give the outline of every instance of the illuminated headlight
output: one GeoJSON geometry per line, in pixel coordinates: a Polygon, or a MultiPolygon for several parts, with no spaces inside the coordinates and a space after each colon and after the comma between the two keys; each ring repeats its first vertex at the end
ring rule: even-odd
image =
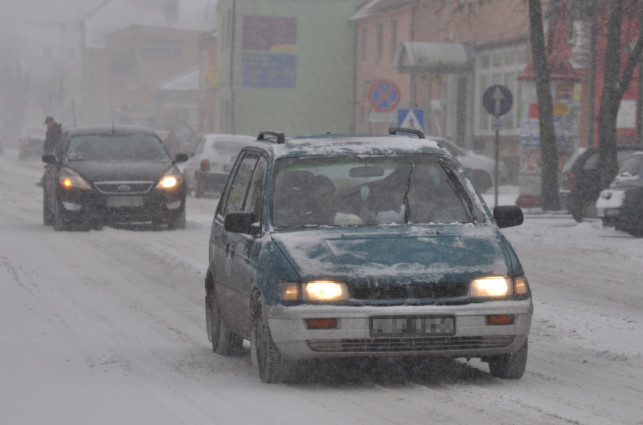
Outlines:
{"type": "Polygon", "coordinates": [[[182,177],[178,174],[174,173],[169,173],[164,175],[161,179],[157,185],[156,189],[172,189],[178,187],[182,181],[182,177]]]}
{"type": "Polygon", "coordinates": [[[470,296],[474,297],[491,298],[503,298],[515,295],[525,295],[528,291],[528,284],[527,279],[523,276],[516,277],[515,279],[501,276],[490,276],[487,277],[475,279],[471,282],[470,289],[470,296]]]}
{"type": "Polygon", "coordinates": [[[69,169],[63,169],[59,176],[59,184],[65,189],[76,189],[91,190],[90,185],[80,176],[75,172],[69,169]]]}
{"type": "Polygon", "coordinates": [[[349,292],[345,283],[330,281],[313,281],[301,284],[289,282],[281,282],[279,288],[280,297],[284,301],[297,301],[301,300],[309,302],[331,302],[349,300],[349,292]]]}

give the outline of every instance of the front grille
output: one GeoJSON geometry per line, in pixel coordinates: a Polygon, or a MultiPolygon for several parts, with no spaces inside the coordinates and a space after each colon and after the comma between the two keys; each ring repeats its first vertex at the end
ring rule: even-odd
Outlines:
{"type": "Polygon", "coordinates": [[[152,181],[109,181],[105,182],[95,182],[94,184],[98,190],[100,192],[107,195],[130,195],[143,194],[147,193],[152,189],[153,183],[152,181]]]}
{"type": "Polygon", "coordinates": [[[427,283],[423,284],[416,284],[405,286],[388,286],[366,287],[351,287],[351,295],[353,299],[364,300],[383,300],[406,299],[418,299],[449,298],[462,297],[468,295],[468,284],[462,283],[427,283]]]}
{"type": "Polygon", "coordinates": [[[482,337],[431,337],[409,338],[383,338],[361,339],[323,340],[307,340],[310,349],[317,352],[332,353],[383,353],[406,352],[441,352],[451,350],[469,350],[502,348],[510,345],[514,341],[514,336],[486,336],[482,337]]]}

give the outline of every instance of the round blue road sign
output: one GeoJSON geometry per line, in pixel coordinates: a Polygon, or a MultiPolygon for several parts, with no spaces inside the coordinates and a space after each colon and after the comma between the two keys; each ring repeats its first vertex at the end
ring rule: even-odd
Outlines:
{"type": "Polygon", "coordinates": [[[484,92],[482,102],[484,107],[487,112],[497,118],[505,114],[511,110],[513,99],[512,93],[506,86],[500,85],[493,85],[484,92]]]}

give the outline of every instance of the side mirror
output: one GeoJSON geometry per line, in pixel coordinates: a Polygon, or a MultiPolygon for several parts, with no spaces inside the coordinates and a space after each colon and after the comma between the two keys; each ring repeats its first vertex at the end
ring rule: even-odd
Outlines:
{"type": "Polygon", "coordinates": [[[224,229],[229,232],[238,233],[250,234],[255,233],[256,227],[252,226],[255,222],[255,214],[251,212],[234,212],[226,214],[224,221],[224,229]]]}
{"type": "Polygon", "coordinates": [[[517,226],[522,224],[524,219],[523,213],[521,208],[517,206],[496,206],[493,211],[493,216],[499,228],[503,228],[517,226]]]}
{"type": "Polygon", "coordinates": [[[56,156],[53,154],[46,154],[42,155],[42,162],[49,164],[55,164],[57,161],[56,156]]]}
{"type": "Polygon", "coordinates": [[[184,153],[179,153],[175,155],[175,162],[179,163],[184,162],[186,162],[188,159],[188,154],[184,153]]]}

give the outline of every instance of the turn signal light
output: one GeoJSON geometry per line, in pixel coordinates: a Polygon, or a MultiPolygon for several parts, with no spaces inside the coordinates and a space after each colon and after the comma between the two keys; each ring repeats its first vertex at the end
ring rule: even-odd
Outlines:
{"type": "Polygon", "coordinates": [[[487,325],[509,325],[513,324],[515,320],[515,316],[511,315],[507,314],[509,315],[488,315],[487,318],[487,325]]]}
{"type": "Polygon", "coordinates": [[[321,319],[305,319],[306,324],[308,329],[337,329],[337,319],[333,318],[323,318],[321,319]]]}

